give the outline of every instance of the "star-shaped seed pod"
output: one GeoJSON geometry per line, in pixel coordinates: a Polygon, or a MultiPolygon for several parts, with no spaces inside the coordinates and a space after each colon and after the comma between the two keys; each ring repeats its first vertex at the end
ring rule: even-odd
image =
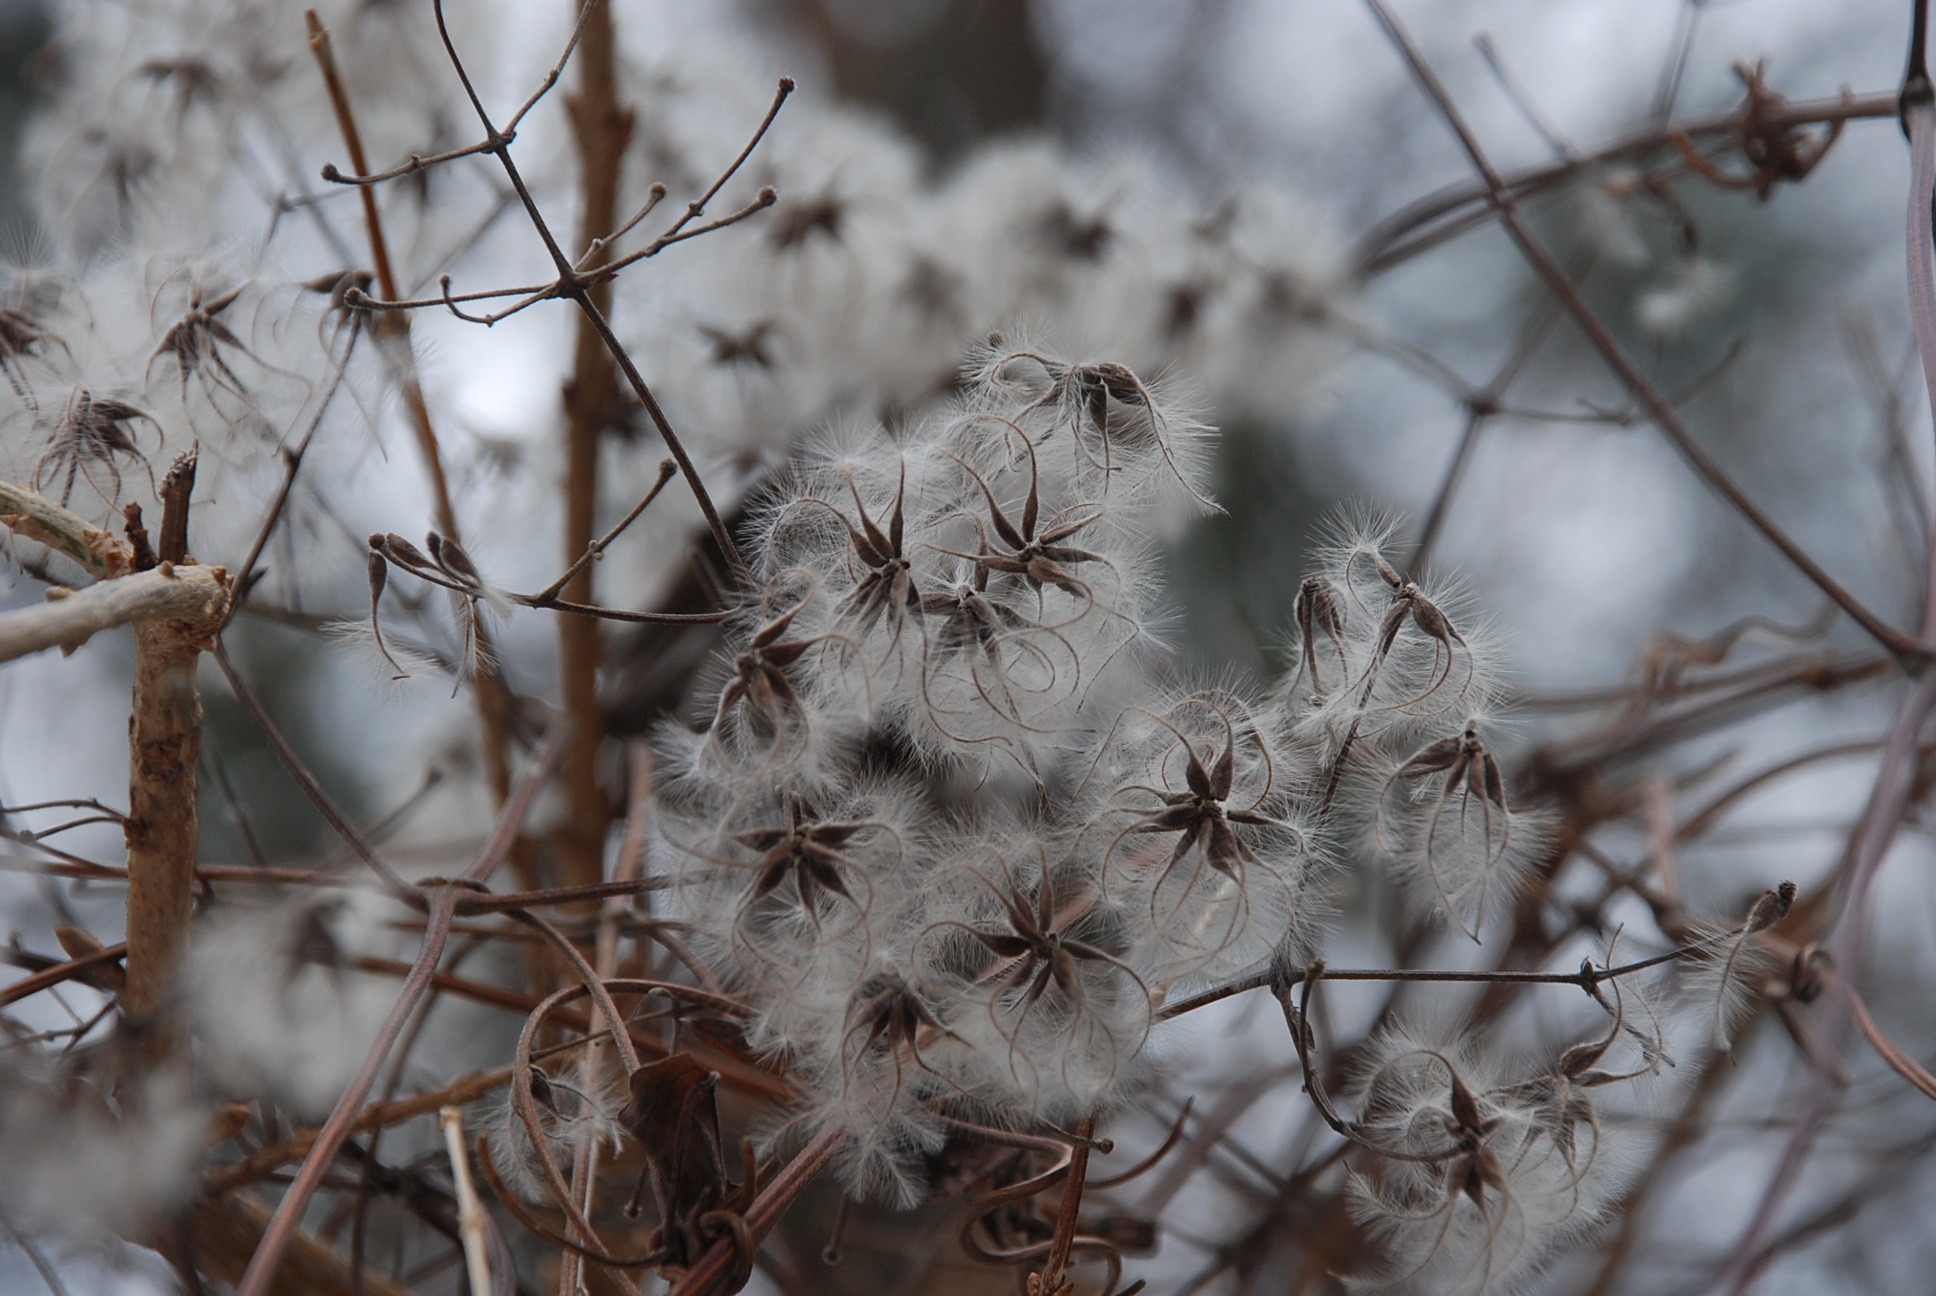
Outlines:
{"type": "Polygon", "coordinates": [[[1178,832],[1178,838],[1157,886],[1200,845],[1204,863],[1240,884],[1245,866],[1258,862],[1255,853],[1232,826],[1286,829],[1288,825],[1257,810],[1269,793],[1268,787],[1248,806],[1232,807],[1228,803],[1235,786],[1236,728],[1225,714],[1226,743],[1212,766],[1206,770],[1191,740],[1167,722],[1161,722],[1179,739],[1186,758],[1184,791],[1169,791],[1153,788],[1134,789],[1159,795],[1165,806],[1127,829],[1126,834],[1178,832]]]}
{"type": "Polygon", "coordinates": [[[810,917],[817,915],[826,896],[837,896],[852,904],[857,904],[840,872],[853,863],[843,849],[855,835],[875,826],[864,822],[836,823],[819,822],[810,807],[798,797],[788,797],[785,827],[755,829],[733,834],[732,841],[759,854],[752,866],[756,877],[744,900],[748,906],[777,890],[789,878],[793,879],[801,907],[810,917]]]}
{"type": "Polygon", "coordinates": [[[248,355],[248,349],[218,316],[239,298],[243,285],[204,302],[200,284],[192,287],[188,311],[168,330],[149,358],[149,370],[165,355],[174,358],[184,400],[191,378],[199,379],[211,395],[217,388],[246,399],[247,392],[222,353],[223,346],[248,355]]]}
{"type": "Polygon", "coordinates": [[[1391,592],[1391,601],[1381,623],[1375,655],[1366,675],[1367,698],[1378,669],[1388,656],[1407,620],[1434,645],[1433,667],[1426,687],[1416,696],[1400,705],[1411,705],[1430,695],[1449,680],[1455,657],[1454,645],[1470,650],[1464,638],[1439,607],[1421,591],[1415,583],[1399,574],[1375,549],[1364,553],[1391,592]]]}
{"type": "Polygon", "coordinates": [[[1323,697],[1318,668],[1317,636],[1321,633],[1327,637],[1337,652],[1341,666],[1341,676],[1350,673],[1343,643],[1344,608],[1336,589],[1328,579],[1313,574],[1302,582],[1294,604],[1294,613],[1299,632],[1304,671],[1309,681],[1314,699],[1323,697]]]}
{"type": "Polygon", "coordinates": [[[909,984],[895,971],[873,973],[853,992],[848,1005],[843,1050],[844,1060],[849,1066],[869,1054],[879,1052],[893,1059],[898,1072],[903,1057],[933,1073],[923,1056],[922,1047],[941,1037],[960,1043],[960,1037],[942,1023],[909,984]]]}
{"type": "Polygon", "coordinates": [[[920,613],[924,605],[913,578],[912,565],[904,547],[905,520],[904,515],[905,471],[904,463],[886,531],[871,518],[850,475],[848,482],[860,524],[857,528],[843,517],[854,553],[868,570],[842,602],[841,611],[855,616],[862,632],[869,630],[885,616],[889,618],[896,641],[908,612],[920,613]]]}
{"type": "Polygon", "coordinates": [[[1486,1191],[1502,1195],[1509,1189],[1497,1153],[1484,1141],[1503,1124],[1503,1117],[1485,1114],[1457,1071],[1452,1069],[1448,1119],[1444,1117],[1447,1132],[1454,1140],[1457,1151],[1448,1164],[1446,1182],[1449,1193],[1466,1195],[1483,1214],[1487,1211],[1486,1191]]]}
{"type": "Polygon", "coordinates": [[[58,478],[63,483],[58,503],[68,506],[77,478],[84,476],[94,485],[93,469],[98,465],[107,472],[109,489],[101,494],[110,501],[121,492],[120,457],[127,457],[147,468],[149,462],[134,440],[134,425],[142,421],[159,426],[149,414],[122,401],[99,397],[84,389],[75,390],[49,437],[47,448],[37,464],[33,476],[34,489],[45,494],[45,485],[58,478]]]}
{"type": "Polygon", "coordinates": [[[1091,597],[1090,587],[1068,569],[1082,564],[1106,561],[1101,555],[1062,543],[1102,518],[1100,507],[1077,508],[1075,520],[1054,520],[1038,534],[1040,519],[1039,479],[1030,446],[1031,480],[1018,525],[1000,506],[986,480],[967,463],[957,460],[983,492],[988,510],[988,522],[1006,549],[991,548],[978,518],[975,523],[982,534],[980,550],[974,554],[943,551],[972,561],[987,571],[1018,577],[1039,593],[1044,586],[1054,585],[1084,599],[1091,597]]]}
{"type": "Polygon", "coordinates": [[[765,622],[753,635],[746,648],[734,657],[734,673],[721,692],[712,727],[716,732],[730,711],[744,702],[756,716],[774,730],[782,727],[789,713],[798,709],[798,698],[786,671],[825,636],[789,641],[783,638],[806,603],[802,602],[765,622]]]}
{"type": "Polygon", "coordinates": [[[1476,801],[1487,842],[1492,840],[1494,810],[1500,815],[1502,841],[1497,849],[1502,853],[1510,841],[1510,822],[1499,764],[1478,736],[1478,720],[1470,720],[1460,734],[1439,740],[1419,751],[1393,774],[1392,781],[1424,779],[1439,774],[1444,774],[1434,806],[1427,842],[1428,851],[1434,847],[1440,821],[1447,805],[1457,797],[1461,825],[1476,801]]]}
{"type": "Polygon", "coordinates": [[[963,929],[997,959],[1013,965],[1000,973],[1000,993],[1024,991],[1016,1009],[1024,1017],[1053,985],[1072,1008],[1081,1008],[1083,998],[1079,964],[1087,963],[1111,966],[1134,977],[1134,973],[1116,957],[1095,944],[1075,938],[1071,933],[1089,911],[1094,899],[1071,912],[1058,914],[1054,880],[1046,868],[1031,898],[1005,867],[1003,885],[994,889],[1005,920],[1003,928],[987,928],[963,925],[963,929]]]}

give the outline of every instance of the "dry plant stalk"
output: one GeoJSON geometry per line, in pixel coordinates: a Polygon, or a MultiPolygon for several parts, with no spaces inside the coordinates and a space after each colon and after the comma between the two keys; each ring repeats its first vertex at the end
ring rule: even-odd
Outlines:
{"type": "Polygon", "coordinates": [[[444,1136],[458,1203],[458,1217],[471,1292],[493,1292],[486,1234],[487,1220],[471,1176],[461,1108],[447,1105],[438,1110],[439,1127],[444,1136]]]}
{"type": "MultiPolygon", "coordinates": [[[[580,167],[580,223],[576,245],[581,264],[594,270],[606,260],[601,244],[615,229],[624,155],[632,133],[632,111],[619,103],[614,26],[610,0],[594,0],[584,13],[576,56],[580,88],[566,100],[580,167]]],[[[563,769],[571,813],[560,838],[564,860],[563,876],[572,883],[596,881],[602,870],[606,832],[612,816],[610,800],[597,778],[605,727],[598,687],[603,627],[593,618],[566,615],[558,619],[563,703],[574,727],[563,769]]],[[[587,316],[576,321],[572,371],[562,394],[566,416],[563,562],[575,565],[591,548],[595,537],[600,452],[607,435],[626,421],[614,360],[587,316]]],[[[584,565],[561,592],[564,599],[581,604],[594,604],[594,563],[584,565]]],[[[611,287],[608,281],[589,288],[592,303],[600,313],[610,313],[611,287]]]]}
{"type": "Polygon", "coordinates": [[[72,652],[96,633],[133,622],[163,622],[179,620],[190,624],[205,624],[210,616],[225,610],[229,584],[225,568],[170,564],[166,569],[158,568],[89,586],[77,591],[61,586],[49,587],[47,604],[0,616],[0,662],[52,648],[72,652]]]}
{"type": "MultiPolygon", "coordinates": [[[[138,1031],[155,1033],[149,1047],[156,1057],[179,1046],[160,1020],[183,962],[192,908],[199,833],[198,794],[203,715],[197,674],[201,653],[214,647],[214,637],[226,621],[228,582],[218,567],[209,571],[213,595],[191,614],[136,621],[134,703],[129,728],[131,766],[128,815],[123,823],[129,870],[127,986],[121,997],[130,1021],[138,1031]]],[[[188,510],[196,474],[196,459],[192,453],[172,466],[162,486],[164,512],[156,573],[168,575],[197,566],[187,550],[188,510]]]]}

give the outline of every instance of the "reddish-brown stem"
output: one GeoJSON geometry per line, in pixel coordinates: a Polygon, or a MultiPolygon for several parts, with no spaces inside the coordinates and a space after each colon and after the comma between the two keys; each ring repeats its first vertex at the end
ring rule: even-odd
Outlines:
{"type": "MultiPolygon", "coordinates": [[[[591,0],[584,8],[576,57],[580,89],[566,101],[582,174],[578,251],[593,269],[604,259],[600,242],[613,231],[624,151],[631,136],[632,114],[618,103],[614,24],[609,0],[591,0]]],[[[604,840],[611,817],[610,800],[598,780],[598,755],[605,735],[597,688],[603,627],[590,617],[559,617],[563,703],[574,729],[562,770],[571,818],[558,838],[566,879],[575,882],[595,881],[602,873],[604,840]]],[[[566,564],[577,564],[593,545],[597,509],[599,452],[604,433],[622,419],[616,367],[587,314],[579,314],[572,373],[562,395],[567,420],[563,553],[566,564]]],[[[583,563],[560,592],[564,601],[594,605],[593,564],[583,563]]],[[[584,289],[593,307],[610,314],[610,282],[597,282],[584,289]]]]}
{"type": "Polygon", "coordinates": [[[127,954],[128,945],[124,942],[97,950],[47,968],[0,988],[0,1007],[4,1007],[29,996],[71,979],[91,969],[119,960],[127,954]]]}
{"type": "Polygon", "coordinates": [[[1079,1140],[1073,1146],[1050,1250],[1042,1270],[1033,1277],[1032,1288],[1039,1296],[1056,1296],[1061,1290],[1075,1236],[1089,1157],[1096,1123],[1093,1116],[1084,1116],[1074,1130],[1079,1140]]]}
{"type": "MultiPolygon", "coordinates": [[[[745,1217],[748,1235],[755,1246],[770,1232],[786,1208],[839,1151],[848,1138],[844,1131],[831,1127],[814,1137],[760,1192],[745,1217]]],[[[666,1296],[709,1296],[735,1263],[734,1246],[731,1240],[717,1241],[669,1290],[666,1296]]]]}

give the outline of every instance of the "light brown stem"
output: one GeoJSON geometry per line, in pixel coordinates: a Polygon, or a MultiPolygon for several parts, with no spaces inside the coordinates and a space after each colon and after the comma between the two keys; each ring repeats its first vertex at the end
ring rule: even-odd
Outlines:
{"type": "Polygon", "coordinates": [[[439,1126],[444,1135],[458,1209],[459,1225],[471,1292],[480,1294],[493,1291],[487,1244],[484,1210],[471,1177],[461,1107],[449,1105],[439,1110],[439,1126]]]}
{"type": "Polygon", "coordinates": [[[98,578],[116,577],[131,570],[133,551],[128,542],[97,527],[30,490],[0,480],[0,521],[18,534],[63,552],[98,578]]]}
{"type": "Polygon", "coordinates": [[[98,632],[136,621],[180,619],[203,622],[212,610],[226,611],[230,583],[224,568],[197,565],[177,567],[165,564],[162,568],[105,581],[77,591],[56,586],[48,590],[49,602],[0,615],[0,663],[57,646],[70,652],[98,632]]]}
{"type": "MultiPolygon", "coordinates": [[[[600,242],[614,231],[623,154],[632,133],[632,113],[618,103],[614,26],[609,2],[597,0],[586,11],[576,58],[580,89],[568,98],[569,115],[581,166],[582,201],[577,249],[592,270],[606,259],[600,242]]],[[[612,813],[609,799],[597,780],[597,764],[605,730],[597,691],[602,629],[594,618],[559,616],[563,702],[574,726],[563,769],[571,816],[560,840],[566,882],[595,881],[603,869],[603,846],[612,813]]],[[[593,542],[596,522],[598,461],[602,435],[622,416],[615,362],[588,317],[579,314],[572,375],[562,392],[567,424],[563,561],[576,564],[593,542]]],[[[593,564],[584,564],[562,590],[564,601],[594,604],[593,564]]],[[[610,314],[610,282],[591,285],[586,291],[600,312],[610,314]]]]}
{"type": "MultiPolygon", "coordinates": [[[[222,626],[227,604],[227,580],[219,569],[183,567],[160,579],[188,582],[187,572],[206,572],[201,584],[209,594],[190,615],[135,623],[136,660],[130,733],[131,764],[129,810],[123,827],[129,857],[127,984],[122,996],[122,1011],[137,1028],[156,1026],[185,948],[192,907],[198,832],[197,782],[203,711],[197,679],[198,658],[222,626]]],[[[151,1059],[167,1050],[166,1033],[156,1029],[151,1059]]]]}

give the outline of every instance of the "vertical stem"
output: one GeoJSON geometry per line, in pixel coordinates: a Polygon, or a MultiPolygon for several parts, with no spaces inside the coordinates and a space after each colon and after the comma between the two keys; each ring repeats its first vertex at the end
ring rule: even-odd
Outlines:
{"type": "MultiPolygon", "coordinates": [[[[562,698],[574,727],[563,770],[571,814],[562,838],[565,883],[595,882],[602,873],[604,840],[611,816],[610,803],[597,778],[597,762],[604,735],[597,689],[602,630],[596,619],[566,615],[558,617],[561,646],[562,698]]],[[[632,128],[632,114],[618,103],[614,26],[608,0],[594,0],[585,18],[576,58],[580,88],[567,102],[581,166],[582,203],[577,250],[581,256],[615,228],[621,166],[632,128]]],[[[581,312],[577,323],[573,371],[562,395],[567,421],[563,557],[567,565],[577,562],[593,543],[598,498],[597,483],[600,440],[620,414],[616,367],[598,332],[581,312]]],[[[568,602],[594,603],[593,564],[586,564],[561,593],[568,602]]],[[[592,285],[587,292],[600,313],[609,314],[611,290],[609,282],[592,285]]]]}
{"type": "Polygon", "coordinates": [[[148,621],[135,624],[136,670],[129,730],[131,759],[129,813],[124,825],[129,871],[127,984],[122,996],[123,1010],[138,1028],[153,1028],[153,1044],[143,1051],[152,1062],[171,1049],[159,1017],[186,946],[193,896],[193,873],[198,839],[197,778],[203,712],[196,674],[200,645],[170,621],[148,621]]]}
{"type": "Polygon", "coordinates": [[[1092,1140],[1096,1123],[1094,1116],[1086,1116],[1078,1124],[1075,1131],[1080,1141],[1073,1147],[1050,1251],[1038,1282],[1033,1274],[1028,1287],[1033,1296],[1058,1296],[1062,1291],[1078,1219],[1092,1140]]]}
{"type": "MultiPolygon", "coordinates": [[[[197,795],[203,713],[197,677],[199,655],[219,631],[226,614],[226,599],[197,615],[135,622],[136,661],[130,734],[130,796],[124,828],[130,882],[127,903],[127,980],[121,998],[124,1013],[141,1036],[139,1055],[150,1065],[178,1053],[176,1034],[166,1019],[167,1000],[187,947],[199,830],[197,795]]],[[[161,561],[157,570],[166,578],[187,556],[189,498],[195,485],[196,457],[192,452],[179,458],[164,478],[161,561]]]]}
{"type": "Polygon", "coordinates": [[[484,1210],[471,1177],[461,1106],[447,1105],[439,1110],[439,1126],[444,1136],[457,1201],[460,1234],[465,1257],[470,1289],[474,1296],[484,1296],[494,1290],[486,1241],[484,1210]]]}

